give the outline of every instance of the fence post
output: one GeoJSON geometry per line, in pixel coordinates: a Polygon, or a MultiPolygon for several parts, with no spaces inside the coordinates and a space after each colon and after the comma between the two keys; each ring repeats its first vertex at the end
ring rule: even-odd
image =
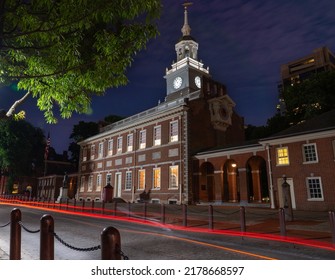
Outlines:
{"type": "Polygon", "coordinates": [[[161,205],[161,223],[164,224],[165,224],[165,205],[163,202],[161,205]]]}
{"type": "Polygon", "coordinates": [[[246,225],[245,212],[245,208],[246,207],[242,206],[240,208],[240,220],[241,232],[246,232],[246,225]]]}
{"type": "Polygon", "coordinates": [[[214,227],[213,212],[213,206],[211,205],[209,205],[208,209],[208,213],[209,217],[208,215],[209,221],[209,228],[211,231],[214,227]]]}
{"type": "Polygon", "coordinates": [[[285,210],[284,208],[280,208],[279,210],[279,214],[280,228],[280,234],[281,236],[285,236],[286,238],[287,232],[286,234],[286,229],[285,214],[285,210]]]}
{"type": "Polygon", "coordinates": [[[20,260],[21,258],[21,227],[19,223],[21,220],[21,212],[19,209],[15,208],[11,211],[11,215],[10,236],[10,260],[20,260]]]}
{"type": "Polygon", "coordinates": [[[335,246],[335,212],[333,211],[329,211],[329,217],[330,225],[332,236],[332,242],[334,248],[335,246]]]}
{"type": "Polygon", "coordinates": [[[44,215],[43,215],[40,221],[40,260],[54,260],[54,221],[51,215],[46,214],[44,215]]]}
{"type": "Polygon", "coordinates": [[[182,205],[183,219],[183,226],[186,227],[187,227],[187,205],[185,204],[182,205]]]}
{"type": "Polygon", "coordinates": [[[119,231],[116,228],[112,227],[108,227],[104,229],[103,230],[101,234],[101,259],[104,260],[121,260],[121,240],[119,231]]]}

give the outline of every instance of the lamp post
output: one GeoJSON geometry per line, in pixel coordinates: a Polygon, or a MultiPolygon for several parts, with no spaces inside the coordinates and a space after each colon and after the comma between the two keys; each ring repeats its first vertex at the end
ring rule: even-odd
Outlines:
{"type": "Polygon", "coordinates": [[[283,202],[284,206],[283,206],[285,213],[285,219],[288,221],[293,221],[293,216],[292,203],[290,190],[290,186],[287,182],[287,178],[284,174],[283,177],[283,181],[284,181],[282,185],[283,197],[283,202]]]}

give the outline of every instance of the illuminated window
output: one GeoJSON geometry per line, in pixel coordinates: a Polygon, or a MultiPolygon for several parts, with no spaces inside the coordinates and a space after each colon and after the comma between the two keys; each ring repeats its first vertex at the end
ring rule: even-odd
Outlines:
{"type": "Polygon", "coordinates": [[[146,148],[146,130],[142,130],[141,132],[140,130],[139,137],[139,148],[142,149],[146,148]]]}
{"type": "Polygon", "coordinates": [[[161,145],[161,126],[158,126],[154,127],[154,145],[157,146],[161,145]]]}
{"type": "Polygon", "coordinates": [[[138,173],[138,189],[143,190],[145,189],[145,170],[139,170],[138,173]]]}
{"type": "Polygon", "coordinates": [[[108,155],[113,155],[113,139],[110,139],[108,142],[108,155]]]}
{"type": "Polygon", "coordinates": [[[169,181],[169,188],[178,188],[179,182],[178,177],[179,179],[178,168],[179,170],[178,166],[170,166],[169,181]]]}
{"type": "Polygon", "coordinates": [[[319,177],[308,177],[306,180],[308,191],[308,200],[323,200],[323,193],[322,189],[321,178],[319,177]]]}
{"type": "Polygon", "coordinates": [[[131,190],[132,188],[132,171],[128,171],[126,172],[125,185],[125,190],[131,190]]]}
{"type": "Polygon", "coordinates": [[[159,168],[154,168],[153,171],[153,189],[158,189],[162,186],[160,185],[161,183],[161,169],[159,168]]]}
{"type": "Polygon", "coordinates": [[[122,137],[123,136],[117,138],[117,152],[118,154],[122,153],[122,137]]]}
{"type": "Polygon", "coordinates": [[[178,121],[174,121],[170,123],[170,142],[174,142],[178,141],[178,121]]]}
{"type": "Polygon", "coordinates": [[[127,134],[127,151],[129,152],[133,151],[133,134],[129,134],[128,136],[127,134]]]}
{"type": "Polygon", "coordinates": [[[282,148],[277,148],[277,165],[289,165],[289,160],[288,147],[280,147],[282,148]]]}
{"type": "Polygon", "coordinates": [[[304,161],[305,163],[309,163],[318,162],[317,150],[316,149],[316,144],[312,143],[314,144],[307,144],[303,145],[303,153],[304,161]]]}

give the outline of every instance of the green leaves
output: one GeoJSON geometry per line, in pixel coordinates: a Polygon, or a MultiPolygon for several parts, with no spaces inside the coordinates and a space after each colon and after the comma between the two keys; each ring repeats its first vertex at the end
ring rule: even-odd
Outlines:
{"type": "Polygon", "coordinates": [[[47,122],[52,123],[57,121],[54,115],[55,109],[59,110],[62,118],[70,118],[73,112],[83,113],[87,111],[90,106],[91,97],[95,94],[100,96],[109,88],[125,85],[128,81],[125,72],[130,66],[137,52],[145,48],[147,42],[158,34],[156,22],[160,13],[161,3],[157,0],[138,0],[134,1],[114,0],[97,0],[93,1],[83,0],[54,0],[25,1],[7,0],[4,9],[0,11],[3,23],[0,27],[0,81],[7,84],[17,82],[20,89],[32,92],[33,97],[37,98],[37,105],[44,112],[47,122]]]}

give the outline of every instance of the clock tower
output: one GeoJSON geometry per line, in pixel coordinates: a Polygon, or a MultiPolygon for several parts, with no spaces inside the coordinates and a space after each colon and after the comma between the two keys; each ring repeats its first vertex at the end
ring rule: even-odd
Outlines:
{"type": "Polygon", "coordinates": [[[198,44],[191,35],[191,29],[188,22],[188,8],[192,3],[183,3],[184,9],[184,24],[181,30],[182,36],[175,46],[176,56],[176,61],[171,65],[171,69],[166,69],[166,75],[163,77],[166,79],[167,91],[166,101],[173,100],[182,96],[186,96],[195,91],[199,91],[202,86],[202,81],[204,76],[208,78],[210,77],[209,70],[208,68],[204,68],[204,64],[198,60],[198,44]]]}

